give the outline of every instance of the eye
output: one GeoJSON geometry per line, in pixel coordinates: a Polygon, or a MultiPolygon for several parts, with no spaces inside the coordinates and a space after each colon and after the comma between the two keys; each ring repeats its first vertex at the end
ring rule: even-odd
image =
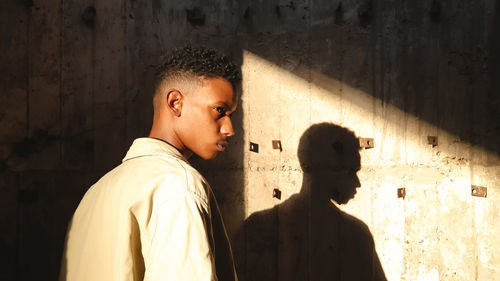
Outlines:
{"type": "Polygon", "coordinates": [[[215,110],[220,114],[225,114],[225,108],[223,107],[216,107],[215,110]]]}
{"type": "Polygon", "coordinates": [[[221,118],[227,115],[226,114],[227,111],[225,107],[215,107],[214,109],[218,114],[218,118],[221,118]]]}

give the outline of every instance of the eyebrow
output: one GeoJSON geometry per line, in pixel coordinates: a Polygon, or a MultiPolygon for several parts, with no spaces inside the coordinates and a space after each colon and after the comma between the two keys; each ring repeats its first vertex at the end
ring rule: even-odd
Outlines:
{"type": "Polygon", "coordinates": [[[234,110],[232,109],[231,108],[226,102],[215,102],[215,104],[219,106],[223,106],[226,110],[226,111],[230,111],[231,113],[235,111],[236,109],[236,104],[234,110]]]}

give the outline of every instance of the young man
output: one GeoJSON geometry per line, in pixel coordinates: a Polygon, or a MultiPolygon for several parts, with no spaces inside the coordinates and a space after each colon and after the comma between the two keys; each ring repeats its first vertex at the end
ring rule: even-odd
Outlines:
{"type": "Polygon", "coordinates": [[[194,153],[205,159],[211,159],[226,148],[228,138],[234,134],[230,116],[237,106],[236,86],[241,82],[240,69],[225,56],[215,51],[203,48],[184,47],[168,53],[158,68],[156,88],[153,101],[154,107],[154,121],[149,137],[136,139],[121,164],[107,174],[88,190],[77,209],[69,226],[61,270],[60,280],[107,280],[189,280],[198,281],[237,280],[228,239],[215,198],[210,187],[203,177],[186,160],[194,153]]]}

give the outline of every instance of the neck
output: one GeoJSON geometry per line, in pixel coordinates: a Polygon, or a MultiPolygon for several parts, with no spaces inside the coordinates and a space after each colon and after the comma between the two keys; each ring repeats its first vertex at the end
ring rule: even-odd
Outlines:
{"type": "Polygon", "coordinates": [[[312,203],[312,204],[322,208],[324,207],[328,207],[331,203],[330,199],[331,195],[327,191],[325,186],[318,182],[317,176],[311,173],[304,172],[303,176],[303,180],[301,193],[308,195],[312,203]]]}
{"type": "Polygon", "coordinates": [[[162,125],[159,121],[155,118],[153,125],[149,134],[148,137],[160,140],[165,142],[177,149],[186,159],[189,159],[193,154],[189,149],[185,147],[175,133],[175,131],[169,126],[162,125]]]}

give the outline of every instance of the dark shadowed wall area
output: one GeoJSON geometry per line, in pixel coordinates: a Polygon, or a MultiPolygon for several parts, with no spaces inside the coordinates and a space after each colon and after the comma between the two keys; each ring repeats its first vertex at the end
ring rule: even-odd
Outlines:
{"type": "Polygon", "coordinates": [[[500,274],[500,207],[500,71],[498,62],[500,50],[500,1],[428,0],[420,1],[374,0],[169,1],[161,0],[7,0],[0,3],[0,218],[1,280],[56,280],[67,224],[82,195],[99,178],[119,163],[134,139],[148,134],[152,117],[152,75],[156,59],[163,49],[187,43],[206,45],[226,52],[244,67],[240,106],[233,119],[237,134],[224,154],[209,162],[192,159],[216,192],[231,239],[241,281],[316,280],[496,280],[500,274]],[[374,147],[358,149],[358,137],[373,138],[374,147]],[[473,195],[472,185],[487,188],[485,197],[473,195]],[[250,143],[259,144],[259,151],[250,151],[250,143]],[[306,163],[302,155],[313,155],[306,163]]]}

